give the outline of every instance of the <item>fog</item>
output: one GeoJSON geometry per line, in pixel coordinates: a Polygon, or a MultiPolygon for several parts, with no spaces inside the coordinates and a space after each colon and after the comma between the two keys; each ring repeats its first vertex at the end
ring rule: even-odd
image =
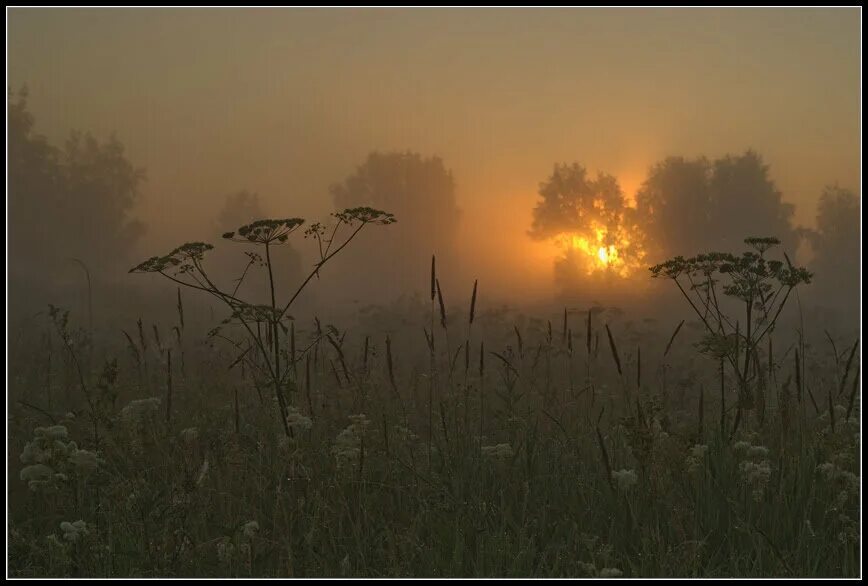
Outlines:
{"type": "MultiPolygon", "coordinates": [[[[818,256],[807,236],[779,233],[817,227],[818,200],[826,187],[835,184],[860,198],[860,28],[856,10],[480,9],[11,9],[8,13],[8,88],[11,100],[27,87],[26,109],[34,120],[33,132],[61,149],[72,131],[90,133],[101,143],[116,136],[128,164],[144,173],[119,217],[139,225],[125,249],[97,242],[75,249],[89,223],[52,220],[50,204],[40,222],[67,244],[44,252],[60,263],[31,283],[22,277],[11,284],[27,299],[52,300],[51,281],[66,279],[80,295],[81,268],[62,260],[74,253],[94,272],[129,291],[155,284],[125,271],[139,261],[188,241],[217,242],[235,213],[240,224],[256,219],[243,209],[220,218],[228,197],[243,191],[255,196],[261,217],[302,217],[313,223],[348,205],[370,205],[396,214],[397,224],[369,230],[323,273],[305,302],[384,303],[427,290],[430,255],[437,254],[445,295],[463,306],[475,279],[491,304],[560,304],[564,296],[586,302],[641,296],[649,285],[647,267],[675,254],[690,255],[716,247],[739,252],[745,236],[778,236],[793,259],[805,264],[818,256]],[[726,239],[707,239],[688,209],[706,209],[693,186],[664,212],[669,224],[659,224],[626,278],[602,277],[565,263],[553,230],[532,238],[533,213],[556,164],[580,164],[591,178],[601,173],[612,176],[629,210],[654,167],[671,156],[708,164],[749,153],[758,154],[757,168],[766,165],[773,211],[745,213],[729,192],[718,197],[735,207],[712,221],[726,239]],[[359,193],[338,195],[373,153],[406,161],[380,171],[382,183],[359,193]],[[399,185],[395,181],[414,161],[441,169],[399,185]],[[692,230],[693,236],[661,246],[660,235],[692,230]],[[761,221],[778,215],[777,226],[761,221]],[[109,270],[105,253],[118,263],[109,270]]],[[[299,231],[284,251],[288,276],[312,265],[315,252],[299,231]]],[[[857,273],[856,226],[851,220],[845,257],[815,273],[857,273]]],[[[8,223],[30,233],[26,217],[16,218],[16,199],[38,202],[40,193],[23,193],[10,181],[8,223]]],[[[10,242],[9,271],[30,263],[27,238],[10,242]]],[[[639,230],[651,233],[648,206],[634,218],[639,230]]],[[[747,202],[761,198],[748,187],[739,191],[747,202]]],[[[104,304],[120,297],[103,288],[104,304]]],[[[66,213],[88,213],[84,203],[66,213]]],[[[656,194],[671,197],[663,182],[656,194]]]]}
{"type": "Polygon", "coordinates": [[[858,577],[861,572],[861,9],[272,9],[47,9],[7,8],[7,573],[13,577],[691,577],[858,577]]]}

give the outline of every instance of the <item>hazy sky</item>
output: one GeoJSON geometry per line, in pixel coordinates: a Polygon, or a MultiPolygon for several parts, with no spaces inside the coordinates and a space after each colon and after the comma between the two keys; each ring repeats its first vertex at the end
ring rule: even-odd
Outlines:
{"type": "Polygon", "coordinates": [[[258,192],[274,215],[322,216],[330,209],[329,185],[344,178],[373,150],[408,149],[441,156],[456,176],[468,265],[491,282],[540,292],[551,285],[551,247],[531,242],[526,235],[538,185],[559,161],[575,161],[616,175],[631,196],[652,163],[669,154],[717,156],[753,147],[763,154],[784,197],[797,205],[797,222],[812,224],[815,200],[824,184],[836,182],[860,191],[860,13],[858,9],[216,9],[8,9],[8,88],[27,84],[39,131],[58,141],[72,129],[90,130],[102,138],[115,131],[134,163],[148,170],[139,215],[149,224],[146,251],[205,236],[224,195],[243,187],[258,192]]]}

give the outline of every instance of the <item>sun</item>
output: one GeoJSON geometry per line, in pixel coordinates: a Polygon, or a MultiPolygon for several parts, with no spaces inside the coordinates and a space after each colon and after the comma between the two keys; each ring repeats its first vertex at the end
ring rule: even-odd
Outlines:
{"type": "Polygon", "coordinates": [[[598,273],[605,273],[621,277],[627,277],[634,272],[638,265],[637,260],[630,257],[625,257],[624,252],[631,250],[631,243],[627,235],[620,231],[614,234],[609,234],[603,226],[594,226],[590,230],[579,232],[566,232],[555,238],[555,244],[562,255],[572,257],[589,276],[598,273]]]}

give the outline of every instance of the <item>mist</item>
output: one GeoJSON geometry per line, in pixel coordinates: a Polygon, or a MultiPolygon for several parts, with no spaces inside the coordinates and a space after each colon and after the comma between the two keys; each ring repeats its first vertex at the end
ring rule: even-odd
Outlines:
{"type": "MultiPolygon", "coordinates": [[[[427,467],[442,426],[444,454],[453,428],[481,451],[484,436],[516,449],[516,437],[485,427],[484,367],[502,367],[503,413],[540,392],[538,418],[553,426],[553,406],[582,405],[575,418],[594,446],[602,425],[656,418],[643,409],[650,378],[678,421],[700,414],[698,437],[691,419],[688,445],[705,445],[709,388],[722,387],[720,438],[737,439],[788,400],[791,382],[817,417],[827,406],[835,432],[834,403],[852,414],[861,356],[861,245],[861,8],[697,9],[260,8],[256,9],[9,8],[7,12],[7,343],[14,339],[18,405],[59,421],[62,409],[85,413],[71,389],[119,383],[110,409],[87,395],[96,447],[98,420],[123,403],[169,390],[166,417],[195,417],[194,388],[220,388],[223,422],[240,437],[251,423],[299,441],[290,422],[377,411],[375,397],[395,408],[376,424],[427,433],[427,467]],[[270,405],[271,392],[278,403],[278,424],[243,415],[244,405],[270,405]],[[365,386],[378,360],[380,391],[365,386]],[[30,385],[50,389],[44,400],[31,397],[30,385]]],[[[201,569],[158,568],[155,575],[202,575],[201,569]]],[[[673,567],[636,570],[641,575],[677,575],[673,567]]],[[[429,575],[434,566],[396,574],[429,575]]]]}
{"type": "MultiPolygon", "coordinates": [[[[825,185],[837,183],[859,194],[859,93],[858,24],[845,11],[609,10],[224,10],[14,10],[10,12],[9,91],[27,87],[36,131],[61,145],[71,130],[88,131],[101,140],[116,135],[131,163],[148,174],[130,216],[147,226],[136,247],[144,257],[185,241],[213,239],[214,210],[230,192],[246,189],[258,194],[268,214],[318,219],[335,210],[330,187],[345,180],[374,152],[415,152],[424,157],[439,157],[455,181],[455,204],[462,214],[454,220],[452,247],[461,251],[447,270],[458,286],[475,277],[513,302],[554,295],[551,248],[526,237],[539,186],[556,163],[577,163],[614,176],[628,199],[633,198],[653,165],[669,156],[716,158],[753,149],[762,155],[785,202],[794,205],[793,225],[814,227],[817,201],[825,185]]],[[[434,243],[417,242],[421,277],[427,256],[441,252],[434,243]]]]}

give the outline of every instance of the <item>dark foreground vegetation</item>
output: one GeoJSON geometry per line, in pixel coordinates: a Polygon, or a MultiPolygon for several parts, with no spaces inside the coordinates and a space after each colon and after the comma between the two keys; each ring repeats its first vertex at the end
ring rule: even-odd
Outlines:
{"type": "MultiPolygon", "coordinates": [[[[446,303],[432,258],[430,298],[402,308],[369,310],[347,329],[291,313],[296,294],[362,229],[395,221],[389,213],[356,207],[335,215],[333,223],[307,225],[306,235],[319,243],[320,261],[296,291],[267,290],[260,304],[241,300],[238,280],[226,289],[210,279],[206,261],[211,244],[191,243],[138,265],[133,271],[160,274],[177,285],[174,323],[152,326],[146,316],[104,339],[55,306],[9,350],[9,571],[12,576],[576,576],[857,576],[860,571],[860,423],[858,339],[807,337],[803,313],[792,331],[778,324],[785,306],[799,316],[798,291],[812,280],[809,273],[774,255],[776,239],[748,239],[745,253],[677,257],[651,270],[685,296],[684,320],[669,324],[631,320],[603,306],[568,310],[550,320],[485,309],[484,295],[475,283],[462,310],[446,303]],[[204,298],[211,299],[227,318],[205,327],[192,326],[189,307],[204,298]]],[[[255,222],[223,236],[247,248],[250,272],[270,272],[273,254],[302,224],[298,218],[255,222]]]]}

